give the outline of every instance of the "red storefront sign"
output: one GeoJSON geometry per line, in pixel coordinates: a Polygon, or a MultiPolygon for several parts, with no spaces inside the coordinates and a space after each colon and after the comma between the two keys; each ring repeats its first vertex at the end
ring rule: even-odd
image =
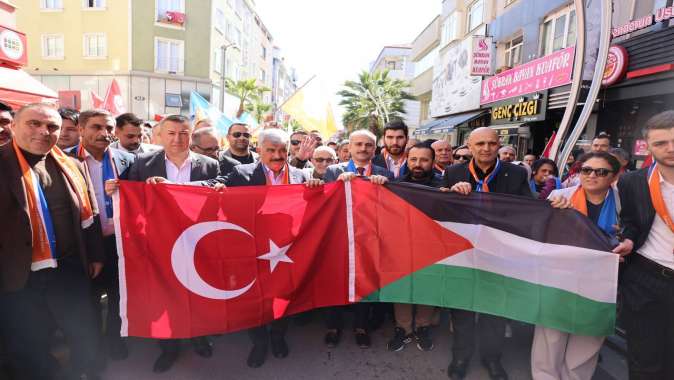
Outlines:
{"type": "Polygon", "coordinates": [[[27,53],[26,49],[27,43],[25,34],[0,25],[0,64],[11,67],[16,67],[25,66],[27,63],[27,53]]]}
{"type": "Polygon", "coordinates": [[[622,78],[626,71],[628,64],[628,52],[623,46],[615,45],[609,48],[607,59],[602,81],[602,86],[609,86],[618,82],[622,78]]]}

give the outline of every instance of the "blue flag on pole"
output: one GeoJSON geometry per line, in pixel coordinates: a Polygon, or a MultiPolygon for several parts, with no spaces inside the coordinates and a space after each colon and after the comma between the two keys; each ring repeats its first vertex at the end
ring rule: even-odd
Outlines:
{"type": "Polygon", "coordinates": [[[204,119],[210,119],[213,123],[216,130],[222,138],[226,135],[229,128],[232,124],[232,120],[226,117],[224,114],[195,91],[192,91],[190,95],[190,116],[195,123],[204,119]]]}

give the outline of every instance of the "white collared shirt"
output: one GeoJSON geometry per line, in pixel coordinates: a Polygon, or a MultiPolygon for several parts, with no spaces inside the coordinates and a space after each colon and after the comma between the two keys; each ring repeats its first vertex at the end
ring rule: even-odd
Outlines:
{"type": "Polygon", "coordinates": [[[85,153],[85,159],[93,186],[98,207],[102,231],[104,236],[109,236],[115,234],[113,219],[107,213],[105,202],[105,197],[102,168],[103,164],[102,161],[97,160],[85,149],[83,149],[85,153]]]}
{"type": "Polygon", "coordinates": [[[165,160],[167,179],[168,181],[179,184],[186,183],[191,181],[191,170],[192,166],[193,156],[192,152],[190,151],[186,159],[179,168],[165,156],[165,160]]]}
{"type": "Polygon", "coordinates": [[[386,157],[386,161],[388,169],[393,173],[395,179],[399,177],[401,167],[405,164],[406,160],[400,160],[398,161],[394,160],[392,156],[388,155],[386,157]]]}
{"type": "MultiPolygon", "coordinates": [[[[643,256],[663,266],[674,269],[674,233],[666,224],[660,216],[656,213],[650,232],[644,244],[636,251],[643,256]]],[[[669,183],[660,175],[660,186],[665,206],[670,215],[674,215],[674,185],[669,183]]]]}
{"type": "Polygon", "coordinates": [[[272,170],[264,164],[263,165],[264,171],[267,178],[268,178],[271,185],[282,185],[283,183],[283,179],[285,174],[286,166],[284,166],[277,176],[274,176],[274,174],[272,170]]]}

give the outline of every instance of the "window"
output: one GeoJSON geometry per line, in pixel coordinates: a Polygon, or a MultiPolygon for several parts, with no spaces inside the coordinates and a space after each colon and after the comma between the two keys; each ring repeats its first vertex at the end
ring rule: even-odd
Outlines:
{"type": "Polygon", "coordinates": [[[214,71],[219,74],[223,73],[222,72],[222,50],[221,48],[217,48],[214,52],[214,71]]]}
{"type": "Polygon", "coordinates": [[[541,40],[540,55],[543,56],[570,46],[574,45],[576,40],[576,19],[575,10],[569,6],[547,17],[544,21],[541,32],[541,40]]]}
{"type": "Polygon", "coordinates": [[[83,0],[83,7],[86,9],[104,9],[106,6],[106,1],[104,0],[83,0]]]}
{"type": "Polygon", "coordinates": [[[483,23],[484,15],[484,0],[478,0],[472,4],[469,8],[468,13],[468,32],[473,30],[483,23]]]}
{"type": "Polygon", "coordinates": [[[241,33],[239,29],[231,24],[227,24],[227,32],[226,36],[229,41],[233,43],[235,43],[240,47],[242,46],[241,41],[241,33]]]}
{"type": "Polygon", "coordinates": [[[261,82],[265,82],[266,80],[266,73],[264,69],[260,69],[260,75],[259,79],[261,82]]]}
{"type": "Polygon", "coordinates": [[[267,55],[267,50],[265,46],[262,46],[261,49],[261,55],[262,59],[266,59],[267,55]]]}
{"type": "Polygon", "coordinates": [[[222,9],[216,8],[215,13],[215,28],[223,35],[226,31],[226,23],[224,11],[222,9]]]}
{"type": "Polygon", "coordinates": [[[184,15],[185,11],[185,4],[184,0],[156,0],[156,16],[155,20],[159,22],[166,23],[174,23],[183,24],[177,20],[173,20],[172,16],[167,12],[172,12],[179,13],[184,15]]]}
{"type": "Polygon", "coordinates": [[[457,28],[458,12],[454,12],[447,17],[443,23],[441,29],[441,46],[444,46],[457,38],[457,28]]]}
{"type": "Polygon", "coordinates": [[[42,57],[46,59],[64,59],[64,40],[63,35],[42,35],[42,57]]]}
{"type": "Polygon", "coordinates": [[[41,9],[59,10],[63,10],[63,5],[62,0],[41,0],[41,9]]]}
{"type": "Polygon", "coordinates": [[[522,63],[522,57],[523,37],[519,36],[509,41],[505,44],[505,65],[510,67],[514,67],[522,63]]]}
{"type": "Polygon", "coordinates": [[[427,71],[429,69],[433,68],[435,63],[436,58],[438,57],[439,47],[436,47],[420,59],[414,63],[414,72],[415,70],[414,76],[415,78],[427,71]]]}
{"type": "Polygon", "coordinates": [[[107,44],[106,35],[103,33],[88,33],[83,35],[83,56],[89,58],[105,58],[107,55],[107,44]]]}
{"type": "Polygon", "coordinates": [[[184,42],[179,40],[172,40],[157,37],[155,40],[155,71],[160,72],[175,73],[183,73],[184,69],[184,42]]]}

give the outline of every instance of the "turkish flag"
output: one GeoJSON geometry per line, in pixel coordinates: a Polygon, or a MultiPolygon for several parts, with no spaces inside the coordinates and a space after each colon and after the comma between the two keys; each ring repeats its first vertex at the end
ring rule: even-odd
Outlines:
{"type": "Polygon", "coordinates": [[[113,79],[108,90],[104,101],[102,105],[103,109],[107,110],[115,116],[119,115],[125,112],[125,108],[123,102],[121,91],[118,84],[115,79],[113,79]]]}
{"type": "Polygon", "coordinates": [[[358,302],[379,289],[411,273],[471,247],[468,241],[448,230],[384,187],[360,180],[347,185],[341,182],[310,189],[303,185],[237,187],[216,191],[210,188],[178,185],[150,185],[139,182],[122,182],[113,202],[120,272],[120,312],[122,319],[122,335],[159,338],[181,338],[214,334],[253,327],[283,317],[315,308],[358,302]]]}
{"type": "Polygon", "coordinates": [[[98,96],[95,92],[91,91],[91,93],[92,105],[94,109],[99,109],[103,107],[104,100],[98,96]]]}

